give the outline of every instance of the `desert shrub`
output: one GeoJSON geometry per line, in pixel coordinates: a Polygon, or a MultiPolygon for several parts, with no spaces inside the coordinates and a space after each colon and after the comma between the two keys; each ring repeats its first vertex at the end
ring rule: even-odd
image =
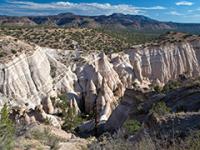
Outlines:
{"type": "Polygon", "coordinates": [[[155,92],[160,93],[162,92],[162,87],[158,86],[160,85],[155,85],[153,88],[155,92]]]}
{"type": "Polygon", "coordinates": [[[50,74],[52,78],[55,78],[56,76],[56,67],[54,65],[50,65],[51,70],[50,74]]]}
{"type": "Polygon", "coordinates": [[[184,39],[185,39],[192,36],[191,34],[186,34],[188,35],[184,35],[183,38],[184,39]]]}
{"type": "Polygon", "coordinates": [[[64,140],[58,137],[51,133],[49,128],[45,128],[42,132],[42,130],[36,130],[32,131],[31,138],[35,139],[36,140],[37,140],[44,145],[46,145],[50,146],[51,150],[58,150],[59,148],[59,142],[65,141],[64,140]]]}
{"type": "Polygon", "coordinates": [[[200,130],[193,132],[191,135],[186,138],[186,142],[185,142],[189,150],[199,150],[200,148],[200,130]]]}
{"type": "Polygon", "coordinates": [[[84,120],[82,116],[81,115],[77,115],[76,112],[75,108],[74,107],[70,107],[69,102],[67,99],[66,95],[62,94],[64,95],[60,95],[59,97],[61,101],[57,104],[60,109],[61,107],[62,113],[62,118],[64,121],[63,126],[62,124],[62,129],[66,131],[69,131],[73,132],[76,127],[81,124],[84,120]]]}
{"type": "Polygon", "coordinates": [[[151,137],[147,134],[144,134],[142,139],[138,141],[135,141],[133,145],[132,149],[139,150],[155,150],[156,148],[156,146],[154,142],[151,137]]]}
{"type": "Polygon", "coordinates": [[[99,141],[94,141],[89,147],[90,150],[103,150],[101,149],[110,150],[156,150],[155,145],[150,136],[144,135],[144,136],[141,140],[137,141],[129,141],[128,139],[124,138],[125,133],[123,131],[119,131],[119,132],[111,136],[112,135],[105,135],[105,134],[101,136],[98,140],[99,141]]]}
{"type": "Polygon", "coordinates": [[[9,150],[13,148],[14,144],[14,139],[15,131],[14,124],[9,118],[9,110],[7,104],[5,104],[2,109],[1,111],[0,128],[0,149],[7,150],[9,150]]]}
{"type": "Polygon", "coordinates": [[[136,120],[130,119],[126,121],[125,122],[123,125],[124,130],[125,129],[128,134],[134,134],[139,130],[141,129],[141,125],[140,122],[139,122],[136,120]]]}
{"type": "Polygon", "coordinates": [[[132,86],[135,88],[139,85],[138,84],[137,82],[133,82],[132,86]]]}
{"type": "Polygon", "coordinates": [[[167,107],[165,102],[161,101],[162,102],[159,102],[153,105],[150,111],[150,113],[153,113],[155,115],[162,116],[167,114],[171,112],[171,109],[168,107],[167,107]]]}
{"type": "Polygon", "coordinates": [[[168,92],[175,89],[179,88],[181,85],[182,84],[178,81],[174,80],[173,81],[169,81],[163,88],[163,92],[168,92]]]}
{"type": "Polygon", "coordinates": [[[131,142],[124,138],[124,133],[121,131],[119,131],[119,132],[111,136],[110,134],[106,133],[105,133],[99,137],[98,141],[95,141],[89,145],[89,149],[92,150],[103,150],[101,149],[110,150],[132,150],[133,148],[133,144],[131,142]]]}
{"type": "Polygon", "coordinates": [[[17,52],[17,51],[13,49],[11,50],[12,54],[16,54],[17,52]]]}
{"type": "Polygon", "coordinates": [[[0,58],[5,56],[5,53],[4,52],[0,52],[0,58]]]}
{"type": "Polygon", "coordinates": [[[44,123],[46,125],[51,125],[52,121],[50,118],[45,118],[44,123]]]}
{"type": "Polygon", "coordinates": [[[188,88],[200,87],[200,80],[198,79],[194,79],[196,80],[192,80],[185,85],[184,86],[188,88]]]}
{"type": "Polygon", "coordinates": [[[64,94],[57,96],[61,99],[60,100],[58,103],[57,101],[55,105],[57,105],[55,106],[61,109],[62,110],[62,114],[63,116],[66,112],[69,106],[67,98],[65,94],[64,94]]]}
{"type": "Polygon", "coordinates": [[[75,110],[75,108],[68,108],[67,111],[66,110],[63,120],[64,118],[64,122],[62,126],[62,130],[63,128],[64,130],[73,132],[76,127],[82,123],[83,123],[84,119],[79,115],[76,115],[75,110]]]}

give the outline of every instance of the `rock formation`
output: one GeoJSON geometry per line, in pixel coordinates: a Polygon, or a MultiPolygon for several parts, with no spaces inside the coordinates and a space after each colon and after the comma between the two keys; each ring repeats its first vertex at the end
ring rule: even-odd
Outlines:
{"type": "Polygon", "coordinates": [[[72,102],[78,113],[81,110],[89,113],[93,112],[95,105],[97,105],[99,120],[107,120],[113,109],[115,109],[118,104],[120,97],[122,97],[126,88],[132,88],[136,82],[140,87],[148,87],[151,83],[155,84],[159,83],[161,85],[172,79],[176,79],[181,74],[186,73],[192,76],[196,76],[200,75],[200,55],[199,50],[200,44],[200,40],[196,39],[196,40],[173,43],[166,43],[158,45],[141,46],[133,47],[133,49],[107,56],[103,53],[97,53],[87,56],[79,56],[80,61],[74,60],[71,58],[67,58],[68,51],[63,49],[63,51],[40,47],[35,45],[27,44],[9,37],[1,37],[0,39],[1,43],[10,42],[23,48],[19,49],[16,55],[12,54],[6,57],[0,58],[7,61],[1,61],[0,68],[0,92],[9,99],[12,105],[19,105],[21,106],[28,102],[28,108],[34,108],[45,100],[44,108],[46,112],[52,114],[54,109],[51,103],[50,97],[56,97],[60,94],[66,94],[68,100],[72,102]],[[64,59],[69,60],[70,61],[61,61],[64,59]]]}
{"type": "Polygon", "coordinates": [[[40,117],[41,118],[41,122],[45,122],[46,120],[50,122],[48,123],[51,124],[51,125],[60,129],[61,129],[61,126],[57,118],[55,118],[57,117],[46,113],[43,109],[42,105],[40,105],[36,107],[36,111],[40,117]]]}
{"type": "Polygon", "coordinates": [[[171,79],[176,79],[180,74],[187,73],[191,75],[191,76],[195,76],[199,75],[199,68],[198,49],[195,49],[196,46],[186,42],[187,43],[180,43],[164,45],[151,47],[143,48],[136,48],[133,50],[128,52],[130,56],[130,60],[136,74],[136,78],[137,78],[141,81],[145,79],[147,79],[154,82],[157,80],[161,82],[161,83],[165,83],[171,79]]]}

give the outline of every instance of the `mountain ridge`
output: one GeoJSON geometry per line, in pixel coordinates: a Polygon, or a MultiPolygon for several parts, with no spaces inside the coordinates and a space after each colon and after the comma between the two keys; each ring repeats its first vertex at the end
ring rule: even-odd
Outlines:
{"type": "Polygon", "coordinates": [[[187,31],[189,32],[195,30],[200,31],[200,24],[194,23],[184,23],[168,22],[164,22],[153,19],[150,18],[142,15],[135,15],[115,13],[111,15],[89,16],[78,15],[71,13],[61,13],[57,15],[39,16],[24,16],[20,17],[16,16],[0,16],[0,25],[33,25],[33,26],[38,25],[46,25],[50,26],[67,27],[77,27],[98,28],[112,28],[123,29],[144,30],[170,30],[187,31]]]}

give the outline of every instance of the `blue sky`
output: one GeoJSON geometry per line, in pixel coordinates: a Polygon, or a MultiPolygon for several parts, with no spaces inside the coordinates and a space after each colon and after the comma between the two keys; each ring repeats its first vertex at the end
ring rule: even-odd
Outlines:
{"type": "Polygon", "coordinates": [[[113,13],[120,13],[138,15],[143,15],[162,21],[185,22],[196,23],[200,23],[200,0],[114,0],[67,0],[69,1],[61,0],[0,0],[0,15],[13,15],[17,16],[34,15],[48,15],[62,13],[66,12],[70,12],[81,15],[109,15],[113,13]]]}

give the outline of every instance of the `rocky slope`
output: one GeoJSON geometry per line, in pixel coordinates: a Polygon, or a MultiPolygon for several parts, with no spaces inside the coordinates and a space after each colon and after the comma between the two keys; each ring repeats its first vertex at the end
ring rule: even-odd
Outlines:
{"type": "MultiPolygon", "coordinates": [[[[200,108],[199,104],[200,88],[199,80],[197,78],[195,82],[188,79],[189,83],[183,82],[184,86],[173,90],[171,92],[155,93],[157,92],[147,91],[146,92],[139,90],[131,89],[127,89],[125,92],[120,104],[118,106],[113,112],[112,114],[106,123],[105,128],[105,130],[111,131],[120,129],[123,124],[128,118],[132,117],[141,121],[145,123],[146,127],[153,128],[156,130],[156,126],[155,128],[154,125],[160,125],[160,127],[164,127],[159,123],[161,122],[166,123],[167,118],[171,121],[173,120],[168,118],[172,117],[170,118],[176,117],[182,119],[186,122],[190,119],[192,119],[194,119],[190,116],[196,116],[196,114],[199,118],[199,112],[198,112],[200,108]],[[162,101],[165,102],[166,105],[174,114],[166,118],[161,115],[162,116],[152,116],[147,113],[151,112],[152,106],[162,101]],[[181,117],[181,116],[185,116],[186,117],[181,117]],[[177,117],[176,115],[178,112],[177,117]],[[186,119],[188,117],[189,119],[186,119]]],[[[192,124],[186,123],[184,125],[188,127],[188,128],[192,126],[192,124]]],[[[193,125],[197,128],[199,124],[200,123],[197,123],[193,125]]],[[[200,121],[197,117],[196,122],[200,121]]],[[[165,130],[166,132],[169,130],[165,130]]]]}
{"type": "MultiPolygon", "coordinates": [[[[11,53],[5,57],[1,58],[7,61],[1,61],[0,78],[0,90],[2,94],[9,98],[12,105],[28,105],[29,108],[33,108],[41,103],[48,101],[48,107],[50,107],[49,100],[50,98],[55,97],[63,93],[67,95],[68,99],[76,108],[77,112],[80,110],[89,113],[94,112],[95,108],[94,107],[97,103],[97,110],[100,121],[107,120],[112,112],[118,104],[120,97],[122,97],[126,88],[132,88],[136,86],[143,88],[148,88],[151,84],[162,85],[172,79],[176,79],[181,74],[187,74],[194,77],[199,75],[200,56],[199,54],[200,40],[197,38],[188,37],[183,40],[173,43],[171,42],[143,45],[135,47],[131,50],[106,56],[103,52],[99,54],[95,53],[87,56],[81,55],[80,56],[78,51],[57,50],[54,49],[44,48],[34,45],[29,45],[17,50],[16,54],[11,53]]],[[[9,37],[1,37],[0,41],[3,43],[9,42],[21,45],[22,41],[17,41],[13,38],[9,37]]],[[[178,35],[183,39],[183,35],[178,35]]],[[[10,49],[15,48],[10,45],[10,49]]]]}
{"type": "Polygon", "coordinates": [[[180,81],[182,83],[181,88],[174,89],[169,92],[164,91],[160,92],[150,91],[146,91],[139,89],[127,89],[120,103],[117,107],[112,113],[110,117],[107,122],[99,126],[98,131],[98,135],[100,135],[98,143],[94,143],[92,149],[98,149],[98,147],[109,149],[134,149],[138,150],[145,149],[153,149],[151,150],[160,149],[164,150],[173,149],[199,149],[199,143],[200,135],[199,137],[200,113],[199,114],[200,107],[199,102],[200,90],[200,82],[199,78],[193,79],[188,78],[188,79],[180,81]],[[108,133],[112,133],[111,137],[108,133]]]}
{"type": "Polygon", "coordinates": [[[34,124],[29,125],[18,128],[16,132],[16,138],[14,150],[25,149],[29,149],[30,147],[33,149],[43,149],[48,150],[52,149],[61,150],[65,150],[66,148],[70,150],[78,150],[87,149],[87,146],[91,141],[83,139],[77,137],[71,133],[68,133],[60,129],[47,125],[38,124],[34,123],[34,124]]]}
{"type": "Polygon", "coordinates": [[[0,16],[0,24],[3,25],[17,25],[21,26],[28,25],[36,25],[36,23],[35,23],[26,17],[14,17],[0,16]]]}

